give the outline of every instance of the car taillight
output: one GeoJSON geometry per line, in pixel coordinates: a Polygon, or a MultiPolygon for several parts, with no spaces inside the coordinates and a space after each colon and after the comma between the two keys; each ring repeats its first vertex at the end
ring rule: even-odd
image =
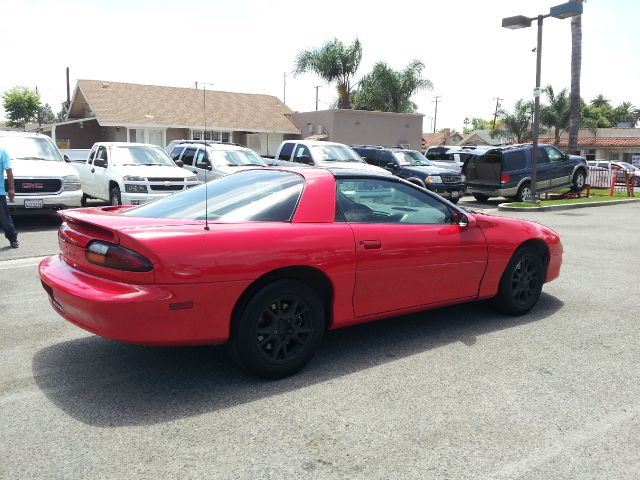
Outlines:
{"type": "Polygon", "coordinates": [[[507,173],[501,173],[500,178],[500,182],[503,183],[510,183],[510,175],[507,173]]]}
{"type": "Polygon", "coordinates": [[[90,263],[114,269],[137,272],[146,272],[151,271],[153,267],[150,261],[141,255],[133,251],[117,245],[100,241],[93,241],[87,246],[85,256],[90,263]]]}

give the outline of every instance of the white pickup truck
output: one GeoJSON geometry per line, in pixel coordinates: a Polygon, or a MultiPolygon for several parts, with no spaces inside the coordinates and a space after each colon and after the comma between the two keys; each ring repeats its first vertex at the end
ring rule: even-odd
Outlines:
{"type": "MultiPolygon", "coordinates": [[[[0,130],[0,147],[6,151],[11,159],[16,193],[13,203],[8,203],[9,211],[13,213],[39,213],[80,206],[82,194],[81,188],[77,172],[66,162],[51,138],[43,134],[0,130]]],[[[0,171],[0,181],[5,181],[3,177],[0,171]]]]}
{"type": "Polygon", "coordinates": [[[83,191],[82,205],[86,206],[88,198],[93,198],[109,201],[111,205],[138,205],[161,198],[197,185],[200,183],[193,173],[176,165],[163,149],[155,145],[123,142],[98,142],[93,146],[85,163],[72,163],[78,172],[83,191]]]}

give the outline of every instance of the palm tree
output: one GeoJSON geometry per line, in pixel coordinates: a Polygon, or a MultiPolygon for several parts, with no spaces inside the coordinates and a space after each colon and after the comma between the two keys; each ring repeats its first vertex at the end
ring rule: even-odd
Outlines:
{"type": "Polygon", "coordinates": [[[533,102],[520,99],[514,104],[514,112],[510,113],[502,109],[498,113],[500,120],[500,128],[492,130],[491,135],[494,138],[498,137],[506,139],[515,139],[517,143],[522,143],[526,141],[530,141],[533,137],[532,129],[531,128],[532,124],[533,102]]]}
{"type": "Polygon", "coordinates": [[[563,89],[556,96],[551,85],[547,85],[543,90],[547,97],[549,104],[544,106],[541,110],[540,115],[541,122],[546,126],[554,128],[554,145],[559,147],[561,131],[569,129],[570,103],[567,94],[567,89],[563,89]]]}
{"type": "Polygon", "coordinates": [[[327,41],[321,48],[302,51],[297,56],[294,69],[295,75],[312,71],[328,83],[336,83],[338,94],[338,108],[350,109],[350,101],[351,81],[360,63],[362,55],[361,45],[357,37],[351,45],[346,46],[335,37],[333,40],[327,41]]]}
{"type": "Polygon", "coordinates": [[[640,111],[630,102],[625,101],[620,104],[614,111],[616,123],[630,123],[634,128],[640,116],[640,111]]]}
{"type": "Polygon", "coordinates": [[[602,107],[606,105],[609,105],[610,100],[605,98],[603,94],[598,94],[595,98],[591,100],[590,104],[594,107],[602,107]]]}
{"type": "MultiPolygon", "coordinates": [[[[569,153],[577,151],[578,133],[580,118],[580,82],[581,60],[582,40],[581,19],[581,15],[572,16],[571,23],[572,53],[571,54],[571,82],[570,105],[570,117],[568,147],[569,153]]],[[[584,0],[574,0],[578,3],[583,3],[584,0]]]]}
{"type": "Polygon", "coordinates": [[[432,82],[421,77],[421,73],[424,68],[424,63],[414,59],[403,71],[396,71],[390,68],[383,62],[377,62],[371,73],[361,79],[359,88],[352,96],[353,107],[357,109],[370,110],[376,110],[399,113],[413,113],[417,107],[410,99],[415,92],[424,88],[433,89],[432,82]]]}

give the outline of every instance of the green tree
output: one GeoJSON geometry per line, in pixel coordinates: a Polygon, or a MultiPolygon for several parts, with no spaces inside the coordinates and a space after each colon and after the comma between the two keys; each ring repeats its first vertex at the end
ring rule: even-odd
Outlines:
{"type": "Polygon", "coordinates": [[[615,123],[630,123],[634,128],[640,117],[640,111],[630,102],[623,102],[614,109],[614,115],[615,123]]]}
{"type": "Polygon", "coordinates": [[[65,101],[61,103],[61,110],[57,113],[56,118],[56,122],[64,122],[66,119],[66,117],[68,110],[69,105],[68,105],[67,101],[65,101]]]}
{"type": "Polygon", "coordinates": [[[8,126],[15,127],[23,128],[28,123],[35,120],[38,114],[40,106],[40,97],[36,92],[25,87],[16,86],[2,94],[3,102],[3,107],[8,118],[8,126]]]}
{"type": "Polygon", "coordinates": [[[569,129],[570,111],[570,100],[567,94],[567,89],[563,89],[556,95],[550,84],[542,89],[546,96],[549,103],[543,106],[540,111],[540,120],[543,125],[554,129],[554,144],[559,147],[561,131],[569,129]]]}
{"type": "Polygon", "coordinates": [[[516,143],[522,143],[526,141],[530,141],[533,137],[532,127],[532,122],[533,102],[520,99],[515,103],[513,113],[501,109],[498,113],[501,122],[501,126],[492,131],[491,136],[494,138],[498,137],[505,138],[515,139],[516,143]]]}
{"type": "Polygon", "coordinates": [[[51,106],[47,103],[39,108],[38,119],[39,124],[49,124],[56,123],[57,117],[53,112],[51,106]]]}
{"type": "Polygon", "coordinates": [[[401,113],[410,113],[415,112],[417,105],[410,100],[412,95],[423,88],[433,89],[431,81],[422,77],[421,73],[424,68],[424,63],[414,59],[403,71],[396,71],[392,69],[384,62],[379,62],[374,65],[372,72],[364,76],[359,83],[359,87],[353,94],[351,100],[352,105],[355,109],[401,113]]]}
{"type": "Polygon", "coordinates": [[[596,107],[601,107],[607,105],[611,106],[610,105],[610,101],[609,100],[605,98],[603,94],[598,94],[595,98],[591,100],[590,105],[596,107]]]}
{"type": "Polygon", "coordinates": [[[339,108],[347,109],[351,107],[350,103],[351,83],[360,63],[362,55],[361,45],[357,37],[351,45],[346,46],[335,37],[333,40],[327,41],[321,48],[302,51],[297,56],[294,69],[295,75],[309,72],[313,72],[328,83],[336,83],[338,94],[338,104],[339,108]]]}

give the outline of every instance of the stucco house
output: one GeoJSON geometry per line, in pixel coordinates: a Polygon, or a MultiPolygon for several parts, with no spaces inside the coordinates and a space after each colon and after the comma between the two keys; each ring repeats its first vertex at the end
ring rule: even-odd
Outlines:
{"type": "MultiPolygon", "coordinates": [[[[640,128],[600,128],[595,130],[583,129],[579,130],[577,150],[577,153],[587,158],[587,160],[601,160],[622,161],[635,164],[640,166],[640,128]]],[[[561,135],[559,147],[562,151],[568,149],[568,137],[566,133],[561,135]]],[[[553,144],[555,140],[554,138],[545,136],[540,138],[540,143],[546,143],[553,144]]]]}
{"type": "Polygon", "coordinates": [[[183,88],[92,80],[78,80],[71,102],[66,121],[41,127],[42,131],[66,148],[90,148],[96,141],[119,141],[152,143],[163,147],[174,139],[202,139],[235,142],[247,145],[263,155],[273,155],[283,139],[297,137],[301,132],[289,118],[291,110],[275,96],[217,91],[191,88],[183,88]]]}

